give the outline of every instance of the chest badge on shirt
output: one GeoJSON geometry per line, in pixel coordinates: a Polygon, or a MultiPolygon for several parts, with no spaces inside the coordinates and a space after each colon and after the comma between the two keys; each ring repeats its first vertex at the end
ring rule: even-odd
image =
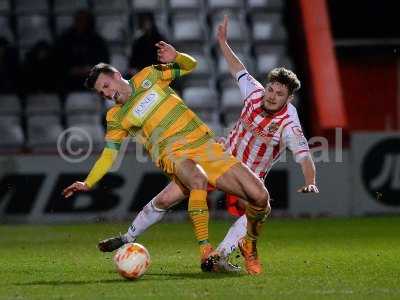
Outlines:
{"type": "Polygon", "coordinates": [[[277,123],[273,121],[267,128],[267,129],[270,134],[274,134],[279,128],[279,124],[277,124],[277,123]]]}
{"type": "Polygon", "coordinates": [[[143,81],[141,85],[143,87],[141,88],[147,89],[151,87],[152,83],[150,80],[147,79],[143,81]]]}
{"type": "Polygon", "coordinates": [[[300,127],[298,126],[294,126],[293,125],[292,130],[295,135],[300,137],[303,136],[303,133],[300,127]]]}

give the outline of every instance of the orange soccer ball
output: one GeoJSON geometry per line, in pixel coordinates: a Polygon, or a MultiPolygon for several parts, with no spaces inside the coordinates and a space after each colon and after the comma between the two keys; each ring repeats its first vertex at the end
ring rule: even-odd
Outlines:
{"type": "Polygon", "coordinates": [[[122,276],[126,278],[131,280],[136,279],[142,276],[147,270],[150,264],[150,256],[148,251],[143,245],[136,243],[128,243],[120,247],[114,257],[114,261],[116,265],[118,273],[122,276]]]}

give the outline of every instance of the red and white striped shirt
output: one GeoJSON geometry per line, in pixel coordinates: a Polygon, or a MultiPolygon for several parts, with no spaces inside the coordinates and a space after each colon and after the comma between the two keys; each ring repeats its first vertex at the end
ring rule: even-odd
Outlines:
{"type": "Polygon", "coordinates": [[[241,112],[241,116],[232,129],[226,141],[226,146],[232,154],[244,163],[260,178],[265,178],[265,177],[275,162],[277,162],[283,152],[287,148],[292,152],[297,163],[309,155],[309,149],[307,141],[303,134],[296,108],[291,104],[286,105],[278,112],[272,115],[267,114],[262,106],[265,90],[263,86],[244,70],[237,72],[236,77],[244,102],[244,106],[241,112]]]}

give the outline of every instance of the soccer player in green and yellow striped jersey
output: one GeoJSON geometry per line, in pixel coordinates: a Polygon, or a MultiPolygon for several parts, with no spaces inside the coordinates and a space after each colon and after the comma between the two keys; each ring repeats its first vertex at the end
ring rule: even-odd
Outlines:
{"type": "Polygon", "coordinates": [[[101,63],[92,68],[86,82],[87,87],[94,90],[104,98],[112,99],[117,103],[108,112],[106,117],[107,121],[106,144],[105,149],[84,182],[76,182],[64,190],[64,196],[69,197],[78,191],[88,191],[107,173],[116,157],[122,140],[129,136],[136,136],[138,141],[142,143],[156,164],[176,182],[189,197],[188,209],[200,248],[201,261],[204,261],[213,249],[208,241],[208,209],[206,200],[208,183],[228,193],[233,194],[248,201],[246,212],[248,219],[248,227],[246,239],[250,255],[246,259],[256,267],[248,273],[258,274],[261,270],[256,250],[256,240],[268,209],[269,195],[262,182],[246,167],[235,158],[224,150],[222,146],[214,141],[212,132],[184,103],[180,97],[169,87],[171,81],[191,72],[196,67],[196,61],[189,55],[177,52],[174,47],[164,42],[157,43],[159,59],[163,64],[151,66],[143,69],[129,80],[125,80],[114,67],[101,63]]]}

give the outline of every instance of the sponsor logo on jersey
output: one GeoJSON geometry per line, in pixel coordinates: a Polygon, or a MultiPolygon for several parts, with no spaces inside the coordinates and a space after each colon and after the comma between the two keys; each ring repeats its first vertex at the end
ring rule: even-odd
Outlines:
{"type": "Polygon", "coordinates": [[[143,81],[141,85],[144,89],[146,89],[150,88],[152,84],[150,80],[147,79],[143,81]]]}
{"type": "Polygon", "coordinates": [[[148,94],[143,97],[134,109],[132,113],[134,117],[140,118],[145,116],[146,114],[150,112],[157,102],[159,98],[159,94],[158,93],[154,91],[150,91],[148,94]]]}

